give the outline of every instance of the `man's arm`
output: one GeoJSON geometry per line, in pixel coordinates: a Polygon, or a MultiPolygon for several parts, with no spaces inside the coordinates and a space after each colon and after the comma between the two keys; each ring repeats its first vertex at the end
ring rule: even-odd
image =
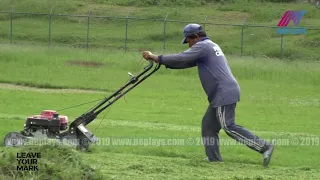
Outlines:
{"type": "Polygon", "coordinates": [[[178,54],[165,55],[161,55],[157,57],[157,59],[159,63],[164,65],[168,68],[173,69],[183,69],[193,67],[197,65],[197,59],[198,59],[206,55],[205,52],[206,52],[205,47],[202,43],[197,43],[192,46],[192,47],[185,51],[178,54]]]}
{"type": "MultiPolygon", "coordinates": [[[[175,61],[167,63],[163,63],[162,56],[163,58],[163,55],[159,55],[161,56],[158,56],[158,59],[159,63],[165,65],[166,68],[173,69],[182,69],[194,67],[197,65],[196,58],[195,60],[187,61],[175,61]]],[[[179,54],[173,54],[175,55],[171,55],[174,56],[179,56],[179,54]]]]}

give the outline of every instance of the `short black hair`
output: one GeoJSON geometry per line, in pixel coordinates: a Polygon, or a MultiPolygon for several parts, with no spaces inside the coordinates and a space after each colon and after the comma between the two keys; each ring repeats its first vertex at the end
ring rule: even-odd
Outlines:
{"type": "Polygon", "coordinates": [[[207,35],[205,31],[202,31],[196,34],[200,37],[206,37],[207,35]]]}
{"type": "Polygon", "coordinates": [[[206,37],[207,36],[205,31],[201,31],[197,33],[189,36],[186,38],[190,38],[193,39],[197,37],[197,36],[202,37],[206,37]]]}

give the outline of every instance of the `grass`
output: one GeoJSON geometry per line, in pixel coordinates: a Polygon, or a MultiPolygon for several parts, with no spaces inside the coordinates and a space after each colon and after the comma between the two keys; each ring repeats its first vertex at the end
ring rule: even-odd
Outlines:
{"type": "MultiPolygon", "coordinates": [[[[71,50],[75,53],[70,54],[69,49],[60,48],[50,51],[48,49],[40,47],[14,48],[7,45],[2,45],[3,52],[0,56],[3,60],[3,64],[0,68],[4,75],[0,77],[0,82],[13,82],[17,84],[26,84],[32,86],[71,88],[90,88],[92,82],[96,89],[113,91],[118,88],[122,83],[127,81],[130,77],[122,71],[130,71],[137,74],[143,66],[147,65],[146,61],[142,60],[141,52],[133,52],[123,53],[120,51],[107,52],[99,51],[88,52],[79,50],[71,50]],[[69,61],[74,61],[102,63],[101,67],[90,67],[88,72],[88,67],[76,66],[74,70],[69,67],[69,61]],[[46,73],[48,74],[40,79],[38,77],[46,73]],[[115,77],[120,81],[112,81],[115,77]],[[50,64],[51,68],[48,68],[48,63],[50,64]],[[107,85],[102,83],[103,82],[108,82],[107,85]],[[74,81],[70,81],[70,76],[74,81]],[[81,75],[81,79],[77,78],[81,75]]],[[[320,75],[318,70],[320,65],[318,62],[312,62],[305,64],[305,61],[281,61],[268,58],[263,59],[248,57],[239,58],[231,55],[229,59],[233,65],[233,69],[237,78],[248,80],[266,80],[282,82],[301,83],[308,85],[319,85],[318,77],[320,75]]],[[[197,82],[196,69],[191,69],[175,71],[166,71],[161,69],[157,74],[164,75],[178,75],[181,79],[185,76],[191,76],[191,80],[197,82]]],[[[177,85],[171,84],[174,88],[177,85]]],[[[196,90],[200,86],[195,86],[196,90]]],[[[155,53],[161,53],[160,51],[155,53]]]]}
{"type": "MultiPolygon", "coordinates": [[[[282,57],[288,59],[319,60],[319,30],[308,30],[306,35],[285,35],[283,39],[283,48],[281,53],[281,36],[276,33],[276,28],[258,27],[251,27],[251,25],[276,26],[279,20],[286,10],[307,10],[306,14],[298,26],[312,28],[319,28],[319,11],[314,5],[303,3],[274,3],[251,1],[216,2],[208,1],[196,2],[200,5],[195,8],[190,0],[180,1],[86,1],[82,0],[76,1],[50,1],[46,0],[39,4],[34,0],[29,0],[22,2],[4,0],[0,5],[0,11],[10,11],[13,6],[15,12],[24,12],[49,13],[53,6],[53,14],[75,14],[80,15],[84,17],[53,16],[49,30],[49,19],[48,15],[13,14],[12,43],[19,44],[49,46],[49,41],[51,47],[62,46],[85,48],[93,49],[98,48],[109,51],[118,50],[135,52],[145,48],[156,51],[161,50],[168,52],[183,50],[187,47],[181,45],[183,27],[189,22],[198,22],[205,26],[210,38],[221,46],[228,55],[240,55],[243,47],[243,54],[248,56],[277,58],[282,57]],[[246,17],[242,43],[242,26],[229,26],[216,24],[242,25],[246,17]],[[88,30],[88,14],[90,9],[92,16],[88,30]],[[138,20],[134,18],[145,18],[153,20],[138,20]],[[163,23],[167,14],[167,20],[165,28],[163,23]],[[132,18],[127,21],[123,18],[128,16],[132,18]],[[112,16],[106,19],[99,16],[112,16]],[[115,15],[121,19],[113,18],[115,15]],[[189,13],[194,11],[198,13],[189,13]]],[[[11,32],[10,13],[0,13],[0,41],[6,44],[10,43],[11,32]]],[[[291,21],[290,27],[294,26],[291,21]]]]}
{"type": "Polygon", "coordinates": [[[269,169],[261,167],[262,157],[245,146],[237,143],[221,130],[220,139],[222,156],[225,162],[221,164],[209,164],[203,161],[205,155],[201,140],[201,120],[207,106],[206,96],[202,90],[196,68],[183,70],[170,70],[163,67],[148,79],[97,117],[87,128],[101,139],[98,144],[92,145],[89,152],[81,152],[51,143],[45,146],[29,146],[22,148],[0,148],[0,179],[235,179],[260,179],[317,179],[320,175],[319,151],[320,141],[319,127],[320,87],[320,77],[319,30],[308,30],[306,35],[284,35],[282,56],[280,52],[281,39],[274,28],[253,27],[249,25],[275,26],[286,10],[308,10],[298,26],[315,28],[320,27],[318,9],[313,5],[305,3],[274,3],[254,1],[226,1],[214,2],[209,0],[197,1],[197,7],[194,6],[195,1],[186,0],[176,1],[106,0],[76,1],[44,0],[40,2],[35,0],[15,1],[1,0],[0,11],[10,11],[13,6],[15,12],[49,13],[52,7],[53,14],[78,14],[84,17],[64,16],[52,16],[49,50],[49,15],[14,14],[12,28],[12,45],[10,45],[10,13],[0,13],[0,124],[0,136],[3,137],[9,132],[22,130],[27,117],[39,113],[45,109],[54,109],[63,115],[67,115],[71,121],[85,112],[99,101],[119,88],[129,80],[128,72],[138,74],[147,63],[141,57],[141,51],[148,49],[157,54],[172,53],[185,50],[186,46],[180,44],[182,38],[181,31],[187,22],[175,22],[176,20],[203,23],[207,17],[205,26],[210,38],[221,46],[227,56],[231,68],[241,87],[241,100],[238,105],[236,120],[239,124],[251,130],[257,135],[267,140],[275,139],[278,143],[269,169]],[[43,156],[39,161],[40,172],[16,172],[16,152],[41,152],[43,156]],[[219,25],[215,24],[242,24],[245,17],[246,19],[243,35],[243,56],[239,57],[241,50],[241,27],[219,25]],[[125,16],[135,18],[149,18],[154,19],[141,21],[129,18],[127,26],[125,16]],[[92,15],[89,32],[87,28],[89,9],[92,15]],[[116,15],[124,19],[94,17],[116,15]],[[164,37],[164,18],[168,15],[164,37]],[[178,144],[168,144],[174,140],[178,144]],[[159,146],[162,141],[166,145],[159,146]],[[84,49],[88,44],[89,50],[84,49]]]}
{"type": "MultiPolygon", "coordinates": [[[[317,128],[320,124],[317,120],[319,116],[320,98],[318,91],[320,84],[319,62],[293,61],[285,61],[277,59],[228,56],[229,63],[241,87],[241,99],[237,111],[237,122],[265,139],[278,139],[278,144],[270,166],[267,170],[261,167],[262,157],[245,146],[236,143],[221,131],[221,151],[225,164],[209,164],[202,161],[205,156],[204,151],[199,139],[201,134],[200,126],[202,117],[207,105],[206,98],[201,88],[196,69],[176,70],[161,69],[99,116],[97,120],[87,126],[101,140],[100,144],[91,146],[91,152],[72,152],[64,150],[79,158],[54,170],[84,179],[91,179],[77,172],[85,171],[97,179],[213,179],[283,179],[317,179],[320,174],[320,167],[318,151],[320,134],[317,128]],[[157,146],[156,141],[163,140],[168,143],[170,139],[182,140],[182,144],[157,146]],[[142,140],[147,144],[133,145],[124,145],[131,140],[142,140]],[[195,141],[190,145],[186,144],[188,137],[195,141]],[[83,166],[89,169],[83,171],[83,166]],[[150,138],[154,143],[150,145],[150,138]],[[89,167],[97,170],[91,171],[89,167]]],[[[90,52],[60,48],[48,49],[44,47],[2,45],[0,59],[0,100],[0,123],[6,125],[0,126],[0,136],[4,137],[8,132],[22,130],[26,117],[39,113],[45,109],[54,109],[67,116],[72,120],[92,107],[95,103],[86,104],[69,109],[64,108],[104,98],[129,80],[128,71],[138,74],[147,63],[141,59],[140,52],[126,52],[116,51],[108,52],[97,50],[90,52]],[[83,62],[91,62],[102,63],[102,66],[93,67],[70,65],[69,60],[79,60],[83,62]],[[92,91],[79,91],[74,89],[89,89],[92,91]]],[[[47,162],[59,162],[62,147],[46,147],[26,150],[32,152],[40,151],[47,154],[46,158],[57,157],[57,160],[42,160],[38,162],[43,168],[47,162]],[[55,150],[49,152],[47,148],[55,150]]],[[[16,162],[5,159],[0,162],[17,174],[14,170],[16,162]]],[[[11,173],[6,170],[0,173],[2,179],[10,179],[11,173]]],[[[0,151],[11,151],[13,156],[19,149],[8,150],[0,146],[0,151]]],[[[24,174],[25,178],[40,178],[35,174],[24,174]]],[[[71,179],[67,176],[59,179],[71,179]]],[[[46,174],[46,170],[39,173],[46,174]]]]}
{"type": "MultiPolygon", "coordinates": [[[[52,178],[61,179],[100,179],[103,177],[99,171],[87,165],[87,164],[76,150],[53,143],[48,140],[48,144],[43,146],[27,146],[20,149],[10,148],[6,149],[0,153],[2,157],[0,161],[1,166],[0,167],[1,173],[0,179],[31,179],[27,176],[37,179],[54,179],[52,178]],[[26,152],[40,153],[40,158],[37,158],[37,167],[39,171],[17,171],[17,165],[18,160],[17,155],[21,156],[21,154],[26,152]],[[65,173],[66,168],[71,172],[65,173]],[[54,147],[55,151],[51,151],[54,147]]],[[[19,161],[22,163],[22,160],[19,161]]]]}

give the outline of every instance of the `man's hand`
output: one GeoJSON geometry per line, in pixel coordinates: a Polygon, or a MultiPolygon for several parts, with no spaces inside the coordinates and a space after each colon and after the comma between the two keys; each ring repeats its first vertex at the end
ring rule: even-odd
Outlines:
{"type": "Polygon", "coordinates": [[[143,58],[147,60],[152,60],[157,63],[158,63],[158,56],[153,54],[149,51],[144,51],[142,54],[143,58]]]}

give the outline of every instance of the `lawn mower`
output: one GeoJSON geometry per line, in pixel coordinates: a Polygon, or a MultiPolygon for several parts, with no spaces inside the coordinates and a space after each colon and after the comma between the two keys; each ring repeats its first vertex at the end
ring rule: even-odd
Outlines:
{"type": "Polygon", "coordinates": [[[68,126],[69,121],[68,116],[60,115],[57,111],[53,110],[45,110],[39,115],[30,116],[26,120],[23,131],[17,132],[11,132],[6,135],[4,141],[4,146],[9,147],[15,147],[24,146],[29,140],[40,139],[52,139],[57,140],[60,142],[66,141],[71,142],[78,148],[76,149],[88,150],[90,144],[98,143],[98,138],[86,128],[86,124],[87,125],[96,119],[97,116],[135,87],[146,79],[160,68],[160,64],[158,64],[151,70],[154,65],[154,61],[149,61],[149,63],[142,72],[135,76],[129,72],[131,78],[126,84],[121,87],[108,97],[102,99],[99,103],[89,110],[75,119],[75,120],[71,122],[70,126],[68,126]]]}

